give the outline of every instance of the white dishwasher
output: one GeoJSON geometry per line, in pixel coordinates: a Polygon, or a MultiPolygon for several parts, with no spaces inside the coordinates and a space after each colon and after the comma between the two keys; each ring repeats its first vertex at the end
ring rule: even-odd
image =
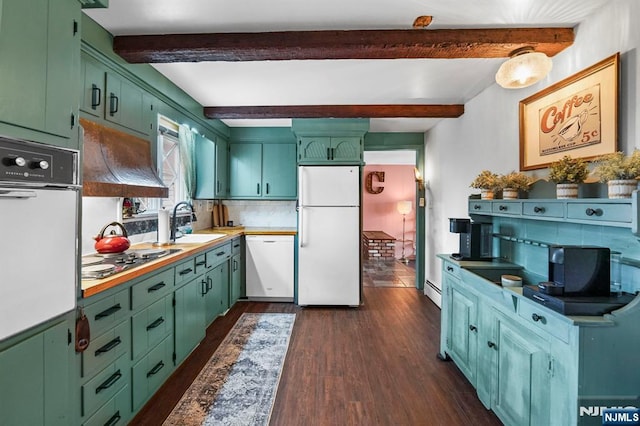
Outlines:
{"type": "Polygon", "coordinates": [[[249,300],[266,301],[293,301],[294,295],[294,236],[288,235],[246,235],[246,295],[249,300]]]}

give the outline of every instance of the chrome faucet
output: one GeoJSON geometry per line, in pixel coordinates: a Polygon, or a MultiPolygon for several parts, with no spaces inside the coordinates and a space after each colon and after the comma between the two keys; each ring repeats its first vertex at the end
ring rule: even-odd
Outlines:
{"type": "Polygon", "coordinates": [[[178,203],[174,206],[172,218],[171,227],[170,239],[175,243],[176,238],[177,222],[176,217],[178,209],[182,206],[188,206],[191,211],[191,221],[197,221],[194,209],[192,204],[186,201],[183,201],[178,203]]]}

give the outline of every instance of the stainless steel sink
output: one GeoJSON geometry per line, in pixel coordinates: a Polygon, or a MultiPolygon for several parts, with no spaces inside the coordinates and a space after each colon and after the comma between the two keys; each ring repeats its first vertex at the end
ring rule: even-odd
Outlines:
{"type": "Polygon", "coordinates": [[[190,244],[205,243],[213,241],[227,236],[226,234],[186,234],[180,237],[175,240],[175,244],[190,244]]]}

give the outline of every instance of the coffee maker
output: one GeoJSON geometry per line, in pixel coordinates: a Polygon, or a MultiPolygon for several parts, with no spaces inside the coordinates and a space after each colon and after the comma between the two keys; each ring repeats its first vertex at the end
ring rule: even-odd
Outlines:
{"type": "Polygon", "coordinates": [[[585,246],[549,246],[549,267],[548,271],[549,281],[540,283],[539,288],[542,293],[567,296],[610,296],[610,249],[605,247],[585,246]]]}
{"type": "Polygon", "coordinates": [[[461,260],[488,261],[492,260],[492,224],[471,222],[471,219],[457,218],[450,218],[450,232],[459,234],[459,253],[452,254],[451,257],[456,260],[461,260]]]}

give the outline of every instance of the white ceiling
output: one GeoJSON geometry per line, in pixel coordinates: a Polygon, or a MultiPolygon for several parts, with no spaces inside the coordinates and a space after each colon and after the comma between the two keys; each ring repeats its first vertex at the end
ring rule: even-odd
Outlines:
{"type": "MultiPolygon", "coordinates": [[[[89,9],[84,12],[114,35],[220,32],[256,32],[294,30],[355,29],[409,29],[417,15],[434,15],[430,29],[455,28],[558,26],[573,27],[611,0],[300,0],[254,0],[232,1],[210,0],[110,0],[108,9],[89,9]]],[[[394,60],[350,60],[174,63],[152,65],[204,106],[301,105],[335,104],[381,104],[464,103],[494,83],[495,73],[503,59],[398,59],[394,60]]],[[[439,119],[390,118],[371,120],[371,132],[424,132],[437,123],[439,119]]],[[[230,126],[290,126],[290,120],[223,120],[230,126]]]]}

